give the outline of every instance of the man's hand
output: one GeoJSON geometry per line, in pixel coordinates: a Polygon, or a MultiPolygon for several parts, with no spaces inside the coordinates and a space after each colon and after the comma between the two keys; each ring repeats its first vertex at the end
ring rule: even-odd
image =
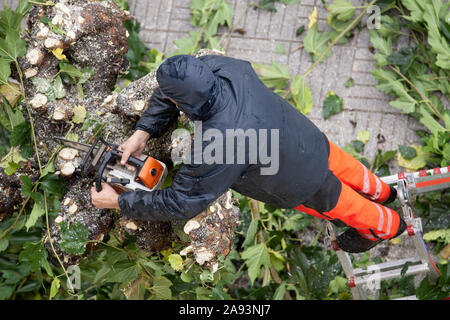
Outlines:
{"type": "Polygon", "coordinates": [[[102,192],[97,192],[94,185],[91,189],[91,194],[92,202],[94,206],[100,209],[116,209],[120,210],[118,199],[120,195],[108,184],[102,183],[102,192]]]}
{"type": "Polygon", "coordinates": [[[118,147],[118,150],[123,151],[122,158],[120,164],[127,167],[128,170],[134,171],[135,169],[133,166],[126,164],[128,159],[131,155],[137,158],[139,158],[145,148],[147,142],[150,136],[147,132],[140,130],[136,130],[135,132],[128,140],[118,147]]]}

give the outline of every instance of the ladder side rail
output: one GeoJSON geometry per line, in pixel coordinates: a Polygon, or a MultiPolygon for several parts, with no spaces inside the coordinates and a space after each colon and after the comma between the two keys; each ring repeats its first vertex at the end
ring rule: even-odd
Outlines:
{"type": "Polygon", "coordinates": [[[330,242],[332,248],[335,252],[346,276],[352,296],[354,300],[367,300],[367,297],[362,288],[355,285],[355,279],[353,266],[350,258],[349,254],[340,249],[337,244],[336,237],[336,231],[334,225],[328,221],[326,229],[330,242]]]}
{"type": "MultiPolygon", "coordinates": [[[[448,167],[436,168],[427,170],[423,170],[411,173],[414,177],[414,178],[418,178],[422,176],[434,175],[439,174],[443,174],[450,173],[450,166],[446,166],[448,167]]],[[[392,185],[392,184],[396,184],[399,180],[405,179],[405,173],[403,172],[398,174],[384,177],[380,177],[381,180],[387,184],[392,185]]]]}

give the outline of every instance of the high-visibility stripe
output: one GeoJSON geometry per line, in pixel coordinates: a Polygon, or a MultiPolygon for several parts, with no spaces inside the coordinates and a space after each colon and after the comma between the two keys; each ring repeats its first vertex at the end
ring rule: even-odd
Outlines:
{"type": "Polygon", "coordinates": [[[363,166],[364,174],[363,188],[362,192],[365,194],[368,194],[370,190],[370,182],[368,173],[368,169],[363,165],[361,164],[362,168],[363,166]]]}
{"type": "Polygon", "coordinates": [[[379,231],[383,231],[384,217],[383,211],[381,206],[375,203],[374,203],[379,213],[379,221],[377,229],[379,231]]]}
{"type": "Polygon", "coordinates": [[[375,195],[373,195],[370,199],[375,201],[379,199],[381,194],[382,186],[380,179],[376,176],[374,175],[376,183],[376,188],[375,195]]]}
{"type": "Polygon", "coordinates": [[[388,216],[388,222],[387,229],[386,233],[377,235],[380,237],[382,237],[390,235],[391,231],[392,222],[393,218],[390,209],[389,209],[385,207],[381,207],[384,208],[388,216]]]}

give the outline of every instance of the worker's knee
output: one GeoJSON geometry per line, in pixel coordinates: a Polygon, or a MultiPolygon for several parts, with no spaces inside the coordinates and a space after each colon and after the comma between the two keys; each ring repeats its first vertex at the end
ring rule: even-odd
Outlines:
{"type": "Polygon", "coordinates": [[[338,202],[341,192],[342,188],[342,184],[340,180],[329,170],[329,174],[325,181],[319,190],[313,197],[303,204],[305,206],[313,209],[321,213],[326,212],[333,210],[336,206],[338,202]]]}

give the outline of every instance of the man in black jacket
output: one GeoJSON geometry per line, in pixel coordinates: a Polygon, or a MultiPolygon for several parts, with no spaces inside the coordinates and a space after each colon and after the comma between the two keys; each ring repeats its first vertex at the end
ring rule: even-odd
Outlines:
{"type": "Polygon", "coordinates": [[[171,57],[161,65],[156,73],[159,86],[151,97],[148,108],[136,125],[136,132],[120,147],[124,154],[122,160],[123,166],[130,155],[140,156],[149,138],[159,138],[178,117],[181,110],[188,118],[200,125],[196,133],[209,138],[200,140],[200,148],[191,148],[191,162],[183,164],[170,187],[152,192],[140,191],[129,192],[119,195],[106,184],[101,194],[92,189],[93,204],[100,208],[115,208],[121,210],[121,214],[132,219],[151,220],[189,219],[200,213],[229,188],[233,189],[244,195],[280,208],[294,208],[327,220],[341,221],[351,227],[337,238],[342,249],[351,252],[366,251],[383,240],[397,236],[404,231],[404,223],[396,212],[375,202],[384,203],[393,201],[396,196],[395,190],[382,182],[352,157],[338,148],[308,119],[262,83],[249,62],[220,56],[205,56],[200,58],[184,55],[171,57]],[[213,162],[205,160],[205,150],[209,150],[215,142],[213,162]],[[220,137],[230,140],[230,134],[232,139],[241,139],[239,144],[219,143],[220,137]],[[270,158],[274,163],[266,161],[270,149],[270,158]]]}

